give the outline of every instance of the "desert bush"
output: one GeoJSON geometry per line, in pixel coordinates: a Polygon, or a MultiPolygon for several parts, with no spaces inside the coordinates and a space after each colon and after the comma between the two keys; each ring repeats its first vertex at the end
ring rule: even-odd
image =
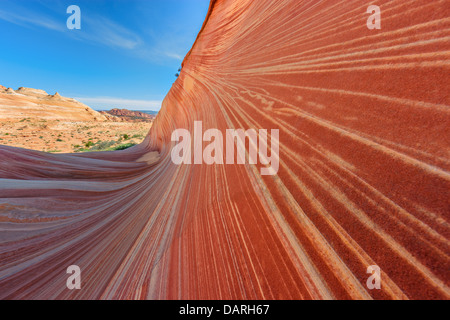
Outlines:
{"type": "Polygon", "coordinates": [[[109,149],[112,151],[124,150],[134,146],[137,144],[133,143],[128,143],[126,144],[122,144],[116,147],[109,149]]]}
{"type": "Polygon", "coordinates": [[[107,150],[116,143],[116,142],[112,140],[110,141],[100,141],[95,144],[90,150],[91,151],[103,151],[107,150]]]}

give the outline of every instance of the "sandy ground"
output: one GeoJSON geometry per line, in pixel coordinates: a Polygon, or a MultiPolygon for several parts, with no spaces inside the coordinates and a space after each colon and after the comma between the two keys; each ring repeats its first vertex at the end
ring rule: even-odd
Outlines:
{"type": "Polygon", "coordinates": [[[450,109],[449,88],[450,24],[448,4],[444,1],[382,1],[382,30],[366,28],[368,1],[241,0],[237,1],[212,1],[204,26],[183,62],[183,69],[169,91],[152,130],[152,144],[124,152],[84,153],[79,157],[60,157],[47,153],[31,154],[22,149],[0,150],[0,207],[0,234],[6,241],[0,241],[0,300],[96,300],[133,300],[137,299],[168,300],[314,300],[429,299],[450,300],[450,158],[445,153],[449,148],[450,109]],[[279,129],[279,150],[269,150],[280,163],[276,176],[261,176],[262,160],[255,165],[187,164],[176,166],[171,160],[171,129],[184,128],[193,133],[195,120],[204,121],[203,126],[224,132],[229,128],[279,129]],[[81,268],[81,290],[68,290],[66,268],[74,264],[81,268]],[[161,150],[160,161],[149,165],[157,156],[154,146],[161,150]]]}
{"type": "Polygon", "coordinates": [[[97,122],[93,121],[79,122],[59,120],[50,120],[40,119],[24,118],[22,119],[0,119],[0,144],[4,145],[55,153],[62,153],[86,151],[86,149],[112,147],[130,143],[140,143],[144,138],[148,132],[151,126],[151,122],[97,122]]]}

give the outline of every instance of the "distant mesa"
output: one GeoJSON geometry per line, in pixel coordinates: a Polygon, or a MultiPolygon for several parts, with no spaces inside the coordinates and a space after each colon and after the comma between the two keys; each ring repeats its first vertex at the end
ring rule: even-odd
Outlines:
{"type": "Polygon", "coordinates": [[[121,121],[153,121],[155,117],[155,115],[139,111],[130,111],[132,110],[114,108],[114,109],[107,111],[101,111],[100,113],[103,115],[116,117],[121,119],[121,121]]]}

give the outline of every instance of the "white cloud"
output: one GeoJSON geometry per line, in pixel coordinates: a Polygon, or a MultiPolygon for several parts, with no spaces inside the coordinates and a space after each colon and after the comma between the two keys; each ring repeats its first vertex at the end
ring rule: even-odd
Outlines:
{"type": "Polygon", "coordinates": [[[127,99],[111,97],[75,97],[75,99],[95,109],[100,110],[108,110],[114,108],[125,108],[129,110],[144,110],[157,111],[160,109],[162,101],[158,100],[139,100],[127,99]]]}
{"type": "Polygon", "coordinates": [[[179,61],[183,60],[183,57],[181,55],[174,53],[166,53],[166,56],[177,60],[181,60],[179,61]]]}
{"type": "Polygon", "coordinates": [[[139,36],[126,28],[106,18],[98,16],[94,18],[88,17],[83,17],[84,26],[89,30],[87,32],[83,32],[83,26],[79,37],[96,43],[100,43],[108,46],[131,50],[144,43],[139,36]]]}
{"type": "Polygon", "coordinates": [[[65,25],[57,22],[48,17],[41,15],[37,16],[26,12],[23,12],[19,15],[11,12],[7,12],[0,9],[0,19],[20,26],[27,27],[34,26],[43,27],[51,30],[60,31],[64,31],[65,25]]]}
{"type": "MultiPolygon", "coordinates": [[[[25,6],[14,3],[8,10],[0,9],[0,19],[24,27],[38,27],[64,33],[69,37],[75,40],[124,50],[130,53],[137,58],[159,64],[173,63],[173,60],[182,61],[186,50],[189,46],[184,33],[180,30],[172,30],[163,32],[162,34],[151,31],[139,32],[135,30],[131,30],[106,17],[90,12],[85,11],[81,7],[81,30],[68,30],[66,26],[66,16],[62,19],[56,19],[40,12],[30,12],[25,6]]],[[[47,2],[42,1],[44,6],[48,6],[47,2]]]]}
{"type": "Polygon", "coordinates": [[[55,31],[66,32],[75,39],[98,43],[108,46],[131,50],[144,43],[137,34],[118,24],[106,18],[99,16],[92,16],[84,15],[82,10],[82,17],[81,30],[75,32],[67,30],[65,18],[62,23],[39,13],[32,13],[20,8],[20,15],[10,11],[0,10],[0,19],[23,27],[30,27],[34,26],[41,27],[55,31]]]}

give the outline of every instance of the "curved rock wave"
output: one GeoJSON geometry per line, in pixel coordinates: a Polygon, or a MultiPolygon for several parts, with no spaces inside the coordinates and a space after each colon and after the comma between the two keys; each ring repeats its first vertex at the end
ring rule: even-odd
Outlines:
{"type": "Polygon", "coordinates": [[[183,63],[182,72],[166,98],[145,142],[130,149],[114,152],[57,155],[0,146],[0,299],[393,299],[450,299],[449,280],[450,238],[449,84],[450,28],[449,9],[446,1],[376,1],[382,11],[382,30],[369,30],[366,25],[368,3],[364,1],[325,1],[213,0],[201,32],[183,63]],[[175,165],[171,160],[171,133],[179,127],[194,131],[194,121],[202,121],[203,129],[280,129],[279,172],[273,176],[261,176],[259,165],[175,165]],[[66,268],[71,265],[81,267],[81,290],[68,290],[66,268]],[[381,269],[381,290],[367,288],[367,267],[376,265],[381,269]]]}

